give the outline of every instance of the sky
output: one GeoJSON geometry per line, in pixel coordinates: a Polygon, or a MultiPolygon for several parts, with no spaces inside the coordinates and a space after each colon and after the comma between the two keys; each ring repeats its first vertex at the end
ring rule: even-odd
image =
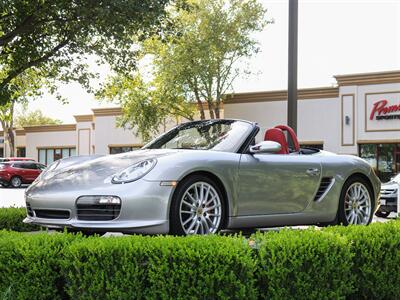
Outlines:
{"type": "MultiPolygon", "coordinates": [[[[395,70],[400,70],[400,0],[307,0],[299,0],[298,49],[298,88],[331,86],[335,84],[334,75],[395,70]]],[[[259,42],[261,51],[247,63],[253,75],[238,77],[232,86],[235,93],[285,89],[287,85],[288,9],[288,0],[259,0],[267,10],[267,18],[274,21],[261,32],[254,35],[259,42]]],[[[77,84],[69,84],[59,86],[59,91],[70,103],[63,105],[50,95],[45,95],[42,99],[31,102],[29,110],[41,109],[44,114],[61,120],[65,123],[75,123],[73,115],[90,114],[92,108],[115,106],[111,103],[101,103],[77,84]]],[[[99,72],[101,81],[110,73],[107,66],[99,66],[93,61],[90,67],[99,72]]]]}

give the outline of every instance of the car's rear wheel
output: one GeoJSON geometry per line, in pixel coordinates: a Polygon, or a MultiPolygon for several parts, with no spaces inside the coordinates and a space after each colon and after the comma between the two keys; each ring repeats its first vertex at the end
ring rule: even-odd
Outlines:
{"type": "Polygon", "coordinates": [[[223,226],[225,219],[225,208],[223,195],[218,185],[214,183],[211,179],[206,176],[200,175],[194,175],[185,179],[179,184],[172,200],[170,214],[170,233],[178,235],[207,234],[213,234],[218,232],[223,226]]]}
{"type": "Polygon", "coordinates": [[[10,183],[13,188],[19,188],[22,184],[22,180],[19,176],[15,176],[11,178],[10,183]]]}
{"type": "Polygon", "coordinates": [[[374,208],[373,205],[373,193],[371,188],[367,181],[361,177],[351,177],[344,185],[341,194],[339,209],[339,223],[346,225],[368,225],[372,221],[374,208]]]}

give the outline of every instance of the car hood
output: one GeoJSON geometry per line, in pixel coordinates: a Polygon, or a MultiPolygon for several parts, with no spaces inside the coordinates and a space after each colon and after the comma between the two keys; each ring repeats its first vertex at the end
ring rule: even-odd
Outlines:
{"type": "Polygon", "coordinates": [[[46,171],[33,183],[29,189],[30,190],[37,188],[52,187],[63,188],[67,186],[71,189],[85,186],[86,187],[92,185],[99,185],[110,182],[112,176],[117,173],[134,164],[141,161],[152,158],[159,158],[165,156],[174,154],[183,150],[155,149],[145,149],[114,155],[100,156],[87,156],[75,158],[71,161],[66,160],[66,161],[61,160],[56,168],[51,171],[51,167],[46,171]]]}

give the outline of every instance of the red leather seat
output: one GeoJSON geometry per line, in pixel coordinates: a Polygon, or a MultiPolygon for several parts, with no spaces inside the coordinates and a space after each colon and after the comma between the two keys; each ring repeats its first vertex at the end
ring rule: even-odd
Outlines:
{"type": "Polygon", "coordinates": [[[300,146],[298,141],[297,136],[293,129],[291,127],[284,125],[279,125],[274,128],[282,129],[280,130],[285,131],[288,133],[288,138],[290,137],[291,140],[293,144],[294,149],[292,149],[296,152],[299,152],[300,150],[300,146]]]}
{"type": "Polygon", "coordinates": [[[277,128],[274,128],[266,130],[264,138],[265,141],[273,141],[279,143],[281,146],[281,150],[276,154],[289,154],[289,149],[287,141],[285,135],[281,129],[277,128]]]}

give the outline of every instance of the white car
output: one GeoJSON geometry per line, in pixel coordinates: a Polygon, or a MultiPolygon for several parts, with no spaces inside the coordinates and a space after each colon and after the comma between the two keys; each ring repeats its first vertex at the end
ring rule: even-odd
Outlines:
{"type": "Polygon", "coordinates": [[[380,206],[376,214],[379,217],[384,217],[384,218],[388,217],[391,212],[396,212],[398,211],[397,207],[399,187],[400,183],[400,172],[399,174],[390,180],[389,182],[382,184],[381,189],[380,206]]]}

